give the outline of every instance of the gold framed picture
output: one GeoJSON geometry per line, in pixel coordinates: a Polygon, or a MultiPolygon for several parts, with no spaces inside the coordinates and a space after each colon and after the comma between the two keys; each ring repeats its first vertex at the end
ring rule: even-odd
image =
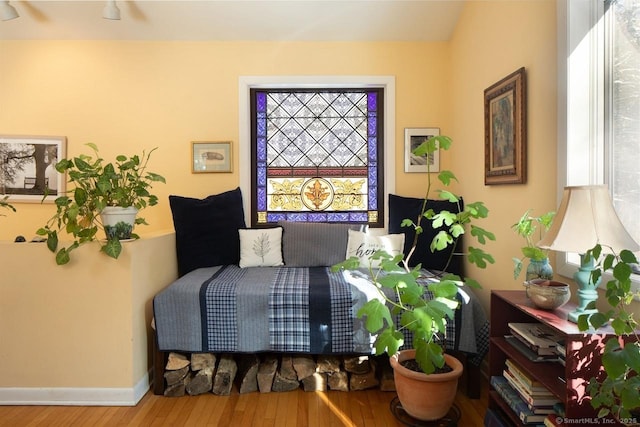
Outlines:
{"type": "Polygon", "coordinates": [[[192,142],[192,173],[228,173],[232,172],[232,144],[230,141],[218,142],[198,142],[192,142]]]}
{"type": "Polygon", "coordinates": [[[526,182],[526,145],[527,140],[526,111],[526,87],[525,68],[523,67],[484,90],[485,137],[485,185],[500,184],[518,184],[526,182]]]}

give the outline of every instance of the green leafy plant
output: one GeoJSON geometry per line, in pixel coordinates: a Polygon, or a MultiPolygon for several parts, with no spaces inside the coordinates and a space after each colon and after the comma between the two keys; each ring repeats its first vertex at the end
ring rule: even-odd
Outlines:
{"type": "MultiPolygon", "coordinates": [[[[597,245],[585,255],[598,261],[590,277],[591,283],[598,283],[606,272],[610,271],[613,277],[607,282],[605,295],[609,307],[607,311],[580,316],[578,320],[579,329],[585,331],[592,327],[597,329],[608,323],[613,329],[618,339],[610,339],[606,342],[602,356],[602,362],[605,374],[603,379],[591,378],[587,387],[593,408],[599,410],[598,417],[605,417],[610,414],[619,420],[632,418],[632,410],[640,409],[640,375],[640,338],[637,332],[638,324],[634,312],[629,306],[635,299],[640,298],[640,291],[632,289],[633,267],[639,263],[632,251],[623,250],[618,254],[612,251],[601,258],[602,246],[597,245]]],[[[592,302],[587,308],[596,308],[592,302]]]]}
{"type": "MultiPolygon", "coordinates": [[[[14,211],[12,212],[16,212],[16,211],[15,207],[11,205],[8,201],[9,198],[10,197],[5,195],[3,198],[0,198],[0,208],[4,208],[14,211]]],[[[1,216],[5,216],[2,214],[0,214],[1,216]]]]}
{"type": "MultiPolygon", "coordinates": [[[[97,240],[98,231],[104,228],[100,218],[101,211],[107,206],[134,207],[139,210],[158,204],[158,198],[149,192],[155,182],[166,182],[164,177],[146,169],[151,155],[156,149],[129,157],[122,155],[117,156],[115,162],[106,162],[99,156],[96,144],[88,143],[87,146],[93,151],[93,155],[82,154],[72,159],[62,159],[55,165],[58,172],[68,174],[68,182],[74,187],[55,199],[56,212],[42,229],[37,230],[38,235],[47,236],[47,247],[56,254],[56,262],[60,265],[70,262],[70,252],[83,244],[97,240]],[[73,237],[73,242],[68,246],[58,249],[59,239],[58,232],[63,230],[73,237]]],[[[112,233],[101,245],[101,251],[113,258],[118,258],[122,249],[117,233],[112,233]]],[[[147,224],[144,218],[137,217],[134,224],[147,224]]],[[[132,238],[140,237],[133,233],[132,238]]]]}
{"type": "MultiPolygon", "coordinates": [[[[473,221],[488,217],[488,210],[482,202],[467,203],[461,212],[437,211],[426,207],[432,192],[431,174],[427,173],[426,193],[420,214],[416,220],[405,219],[401,225],[414,228],[416,234],[411,249],[406,258],[402,254],[394,257],[383,251],[377,251],[370,258],[369,277],[378,289],[381,299],[370,300],[358,311],[357,316],[365,319],[365,326],[370,333],[376,334],[375,349],[377,355],[383,354],[394,355],[404,343],[403,329],[411,330],[413,337],[412,344],[416,351],[416,360],[423,372],[432,373],[444,366],[444,335],[447,320],[452,320],[458,304],[456,297],[460,286],[464,284],[474,287],[480,287],[478,282],[470,278],[461,279],[458,275],[441,273],[425,286],[419,282],[420,266],[409,268],[409,261],[416,248],[419,234],[427,227],[439,228],[444,225],[446,230],[438,232],[430,244],[430,251],[439,251],[454,246],[464,234],[469,233],[482,246],[489,240],[495,240],[495,235],[476,225],[473,221]],[[379,261],[379,267],[371,267],[373,261],[379,261]],[[399,313],[400,321],[396,323],[395,318],[399,313]]],[[[425,156],[439,149],[448,150],[452,140],[446,136],[433,136],[412,151],[417,155],[425,156]]],[[[468,261],[484,269],[488,263],[494,263],[494,258],[480,247],[469,246],[466,255],[468,261]]],[[[333,267],[334,271],[340,269],[356,269],[360,266],[358,258],[352,257],[333,267]]],[[[444,170],[439,173],[438,178],[445,187],[458,180],[452,172],[444,170]]],[[[446,190],[437,190],[440,198],[460,205],[461,198],[446,190]]],[[[449,258],[448,266],[452,258],[453,254],[449,258]]]]}
{"type": "Polygon", "coordinates": [[[536,261],[542,261],[548,257],[548,251],[537,247],[533,239],[534,234],[538,229],[538,242],[542,237],[544,232],[548,231],[553,222],[556,212],[552,211],[537,217],[531,216],[532,210],[527,210],[517,222],[511,226],[512,230],[525,239],[525,245],[521,249],[523,256],[522,258],[513,258],[514,266],[514,279],[517,279],[521,272],[526,258],[536,261]]]}

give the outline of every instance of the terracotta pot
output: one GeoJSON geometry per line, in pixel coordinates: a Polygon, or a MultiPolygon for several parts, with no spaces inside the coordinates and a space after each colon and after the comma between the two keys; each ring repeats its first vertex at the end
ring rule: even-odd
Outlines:
{"type": "Polygon", "coordinates": [[[445,354],[445,363],[453,369],[450,373],[425,374],[408,369],[400,364],[405,360],[415,358],[415,349],[401,351],[390,358],[391,365],[394,370],[394,379],[397,394],[403,409],[414,418],[427,421],[441,419],[446,415],[453,404],[457,389],[458,380],[463,372],[463,364],[452,356],[445,354]]]}

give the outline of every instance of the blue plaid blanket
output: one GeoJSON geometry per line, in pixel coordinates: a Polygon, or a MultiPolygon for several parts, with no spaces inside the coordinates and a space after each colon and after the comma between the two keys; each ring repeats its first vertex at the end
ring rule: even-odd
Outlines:
{"type": "MultiPolygon", "coordinates": [[[[378,291],[361,271],[331,273],[330,268],[253,267],[240,269],[236,264],[195,270],[179,278],[154,298],[154,319],[159,350],[191,352],[282,352],[320,354],[372,353],[373,338],[365,329],[363,319],[357,319],[356,312],[370,299],[378,297],[378,291]]],[[[448,322],[445,340],[446,347],[468,353],[472,363],[479,365],[488,350],[488,322],[479,301],[466,287],[459,289],[460,307],[453,322],[448,322]]],[[[410,347],[411,337],[405,336],[405,341],[410,347]]],[[[429,281],[427,272],[422,280],[429,281]]]]}
{"type": "MultiPolygon", "coordinates": [[[[268,293],[257,297],[268,303],[268,333],[270,350],[282,352],[297,352],[318,354],[335,353],[346,353],[354,351],[353,335],[352,292],[342,274],[330,274],[329,268],[321,267],[311,268],[276,268],[269,282],[268,293]]],[[[233,266],[224,266],[202,284],[200,295],[203,327],[204,332],[202,346],[205,351],[239,351],[239,323],[238,306],[246,302],[238,299],[241,294],[238,290],[245,282],[245,275],[249,270],[233,266]]]]}

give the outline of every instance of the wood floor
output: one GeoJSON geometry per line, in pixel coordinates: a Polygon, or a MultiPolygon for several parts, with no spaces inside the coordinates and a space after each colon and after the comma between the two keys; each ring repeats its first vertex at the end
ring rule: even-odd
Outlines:
{"type": "MultiPolygon", "coordinates": [[[[32,406],[0,406],[0,426],[176,426],[271,426],[275,427],[296,426],[354,426],[399,427],[404,425],[396,420],[390,410],[390,403],[396,393],[375,390],[348,392],[331,391],[325,392],[306,392],[300,389],[295,391],[278,393],[251,393],[240,395],[235,391],[229,396],[218,396],[211,394],[173,398],[154,395],[149,391],[136,407],[32,406]]],[[[458,427],[482,426],[487,403],[487,386],[485,381],[480,399],[469,399],[459,391],[455,403],[461,413],[458,427]]]]}

